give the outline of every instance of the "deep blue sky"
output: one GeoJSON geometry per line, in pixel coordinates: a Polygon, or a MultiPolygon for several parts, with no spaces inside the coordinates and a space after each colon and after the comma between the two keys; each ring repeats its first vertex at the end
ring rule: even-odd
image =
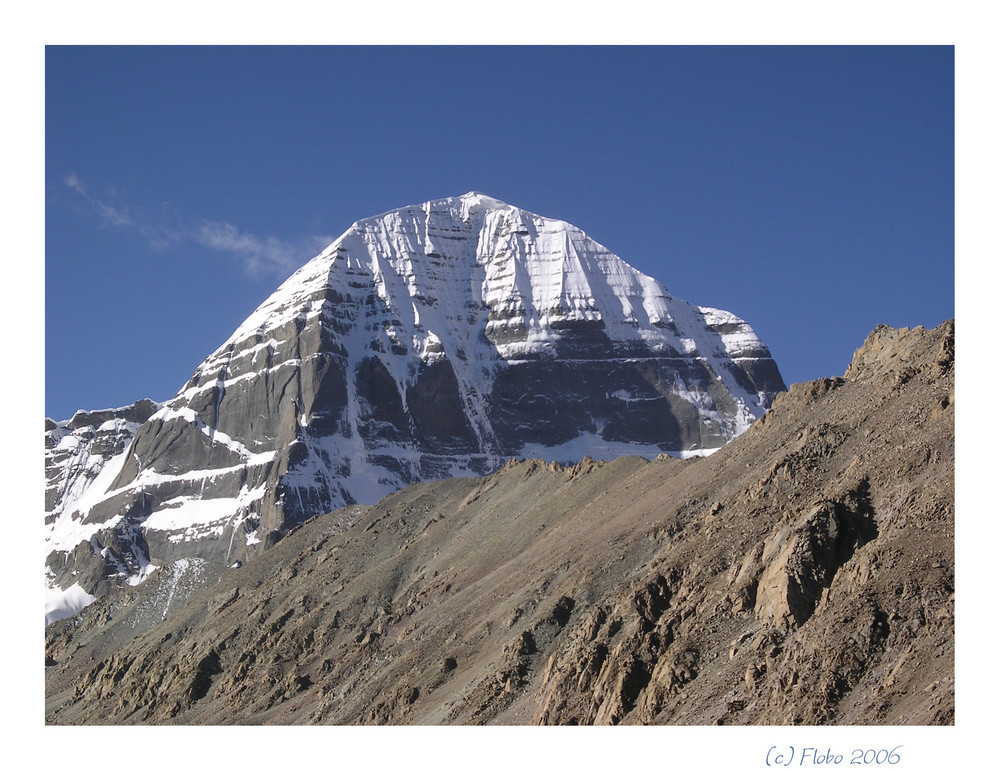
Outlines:
{"type": "Polygon", "coordinates": [[[954,64],[952,47],[712,47],[374,48],[50,47],[46,49],[45,415],[62,420],[77,410],[124,405],[143,397],[168,400],[194,370],[285,277],[356,220],[401,206],[476,190],[542,215],[569,221],[686,300],[729,310],[748,320],[771,350],[787,383],[840,374],[874,325],[933,326],[954,315],[954,64]]]}

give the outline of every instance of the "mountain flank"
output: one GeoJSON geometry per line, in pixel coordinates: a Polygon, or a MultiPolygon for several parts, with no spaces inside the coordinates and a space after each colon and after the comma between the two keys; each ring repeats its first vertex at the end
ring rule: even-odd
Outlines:
{"type": "Polygon", "coordinates": [[[566,465],[536,460],[511,461],[489,476],[413,484],[371,506],[354,505],[304,523],[238,571],[195,562],[157,571],[149,579],[46,628],[46,722],[50,724],[875,724],[954,724],[954,322],[933,330],[876,328],[842,376],[793,385],[750,429],[707,458],[631,457],[566,465]]]}

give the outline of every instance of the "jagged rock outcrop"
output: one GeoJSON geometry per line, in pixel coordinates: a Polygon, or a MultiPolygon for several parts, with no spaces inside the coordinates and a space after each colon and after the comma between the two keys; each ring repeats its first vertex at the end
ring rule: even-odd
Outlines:
{"type": "Polygon", "coordinates": [[[130,406],[109,410],[79,411],[69,420],[58,422],[49,419],[45,420],[46,526],[46,543],[49,549],[45,572],[50,584],[46,596],[46,623],[75,613],[95,598],[81,584],[98,593],[106,592],[111,579],[143,578],[149,566],[148,553],[143,550],[131,523],[124,518],[114,532],[101,534],[106,544],[99,542],[98,533],[107,529],[106,523],[78,515],[112,483],[137,431],[160,406],[144,398],[130,406]]]}
{"type": "Polygon", "coordinates": [[[46,480],[45,500],[47,525],[61,514],[66,503],[79,499],[85,489],[95,480],[109,460],[120,455],[127,449],[140,425],[147,421],[159,406],[147,398],[129,406],[113,410],[78,411],[71,419],[58,423],[50,419],[45,420],[46,480]]]}
{"type": "Polygon", "coordinates": [[[567,223],[541,217],[472,192],[390,212],[358,223],[280,286],[195,372],[178,394],[145,419],[126,449],[107,462],[116,475],[93,485],[86,501],[64,492],[49,513],[62,537],[52,536],[51,581],[65,588],[72,578],[94,595],[106,591],[104,578],[192,557],[226,565],[251,558],[307,518],[353,503],[369,504],[413,481],[492,472],[510,457],[576,462],[586,455],[605,460],[621,455],[698,454],[716,449],[751,425],[785,387],[770,354],[748,325],[728,312],[686,304],[567,223]]]}
{"type": "Polygon", "coordinates": [[[955,721],[954,323],[931,330],[875,330],[844,377],[794,385],[753,428],[708,458],[624,458],[563,466],[536,460],[509,462],[491,476],[412,485],[369,508],[355,507],[305,523],[256,560],[224,574],[162,622],[136,609],[161,594],[165,573],[47,629],[47,723],[779,724],[949,724],[955,721]]]}

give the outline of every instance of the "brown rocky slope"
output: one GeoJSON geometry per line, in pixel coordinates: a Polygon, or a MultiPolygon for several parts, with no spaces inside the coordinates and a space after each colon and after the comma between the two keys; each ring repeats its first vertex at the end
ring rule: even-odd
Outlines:
{"type": "Polygon", "coordinates": [[[625,458],[564,468],[535,461],[513,462],[491,476],[413,485],[375,505],[309,521],[241,570],[213,571],[206,587],[160,619],[139,612],[172,576],[165,569],[129,594],[98,603],[47,630],[46,722],[52,724],[231,723],[600,724],[950,724],[954,723],[954,323],[933,330],[876,328],[842,377],[794,385],[751,430],[705,460],[625,458]]]}

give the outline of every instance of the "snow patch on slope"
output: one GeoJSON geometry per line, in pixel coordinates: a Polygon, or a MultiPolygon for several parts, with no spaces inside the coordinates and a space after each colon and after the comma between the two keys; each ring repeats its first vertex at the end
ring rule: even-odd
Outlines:
{"type": "Polygon", "coordinates": [[[96,600],[96,597],[89,594],[77,582],[65,589],[61,589],[47,581],[45,593],[45,626],[62,619],[71,617],[96,600]]]}

